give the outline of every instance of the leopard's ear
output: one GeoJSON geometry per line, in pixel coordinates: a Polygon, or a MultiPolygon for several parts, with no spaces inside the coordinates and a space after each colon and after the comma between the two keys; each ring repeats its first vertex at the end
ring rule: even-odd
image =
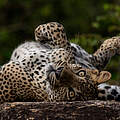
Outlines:
{"type": "Polygon", "coordinates": [[[101,71],[100,74],[99,79],[97,81],[98,84],[104,83],[105,82],[109,80],[110,80],[111,76],[111,73],[107,71],[101,71]]]}

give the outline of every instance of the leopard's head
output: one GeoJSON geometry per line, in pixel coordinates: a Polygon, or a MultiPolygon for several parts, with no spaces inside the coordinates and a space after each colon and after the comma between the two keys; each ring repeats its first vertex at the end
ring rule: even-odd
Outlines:
{"type": "Polygon", "coordinates": [[[79,65],[73,64],[65,64],[61,63],[60,66],[52,66],[51,72],[49,72],[49,77],[50,83],[53,87],[53,92],[54,90],[57,97],[57,91],[59,96],[61,97],[59,99],[70,101],[77,100],[85,100],[96,99],[98,95],[98,86],[99,84],[107,81],[111,78],[111,74],[109,72],[105,71],[101,71],[101,72],[97,70],[87,69],[83,68],[79,65]],[[60,96],[59,94],[60,93],[65,93],[60,96]]]}
{"type": "Polygon", "coordinates": [[[96,69],[92,70],[94,69],[85,69],[78,65],[74,65],[73,64],[69,65],[69,67],[65,67],[67,68],[62,71],[64,73],[60,75],[62,76],[61,78],[64,82],[67,78],[69,84],[68,85],[68,93],[67,95],[69,100],[85,100],[96,99],[98,95],[98,85],[107,81],[110,80],[111,76],[111,74],[107,71],[99,71],[96,69]],[[69,73],[68,71],[69,68],[69,73]]]}

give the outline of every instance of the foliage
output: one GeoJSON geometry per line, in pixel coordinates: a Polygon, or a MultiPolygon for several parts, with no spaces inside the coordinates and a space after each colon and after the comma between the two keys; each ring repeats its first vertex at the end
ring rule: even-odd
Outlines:
{"type": "Polygon", "coordinates": [[[76,35],[75,38],[71,39],[70,41],[79,45],[83,47],[87,52],[91,53],[91,54],[99,48],[100,44],[104,41],[102,37],[100,35],[94,34],[83,34],[79,35],[76,35]]]}
{"type": "Polygon", "coordinates": [[[90,1],[89,3],[88,0],[59,0],[61,1],[53,0],[23,0],[25,1],[18,0],[14,0],[10,1],[6,0],[0,0],[0,37],[0,65],[4,64],[8,61],[13,50],[19,44],[20,44],[26,40],[33,40],[34,38],[34,31],[35,27],[39,25],[47,22],[56,21],[62,23],[65,27],[67,34],[69,38],[75,36],[73,35],[79,32],[80,33],[89,33],[90,28],[91,30],[91,24],[90,26],[91,20],[92,20],[94,15],[98,13],[99,12],[95,12],[99,9],[99,4],[101,5],[101,2],[98,2],[98,4],[94,8],[95,0],[90,1]]]}
{"type": "Polygon", "coordinates": [[[120,34],[120,5],[116,4],[111,4],[105,3],[103,7],[104,11],[104,14],[101,15],[96,17],[96,22],[93,22],[93,27],[96,28],[97,32],[99,32],[99,34],[101,34],[105,36],[107,35],[108,36],[113,36],[119,34],[120,34]]]}

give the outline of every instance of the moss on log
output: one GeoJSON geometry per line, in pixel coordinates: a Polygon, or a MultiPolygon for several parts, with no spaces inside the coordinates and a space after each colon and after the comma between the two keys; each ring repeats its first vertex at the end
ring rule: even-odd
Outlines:
{"type": "Polygon", "coordinates": [[[120,103],[118,102],[110,101],[106,101],[92,100],[92,101],[66,102],[56,102],[58,103],[52,102],[53,103],[45,102],[21,102],[5,103],[0,105],[0,120],[57,120],[80,120],[120,120],[120,103]]]}

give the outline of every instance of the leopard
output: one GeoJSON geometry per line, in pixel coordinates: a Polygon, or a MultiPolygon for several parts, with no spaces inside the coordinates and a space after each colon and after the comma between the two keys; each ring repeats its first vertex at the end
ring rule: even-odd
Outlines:
{"type": "MultiPolygon", "coordinates": [[[[61,47],[67,50],[73,54],[75,61],[76,64],[80,64],[83,68],[93,69],[97,69],[101,71],[101,70],[105,69],[105,68],[113,56],[118,55],[120,55],[120,38],[119,36],[110,38],[104,41],[100,47],[95,53],[91,54],[90,54],[87,52],[80,46],[74,43],[70,43],[67,39],[66,33],[63,31],[65,31],[63,25],[59,24],[61,23],[54,22],[50,22],[50,23],[43,24],[38,26],[35,30],[35,40],[41,44],[43,44],[51,49],[57,48],[61,48],[61,47]]],[[[98,86],[99,90],[100,93],[98,95],[100,99],[104,98],[103,100],[111,99],[118,100],[120,101],[120,97],[119,96],[120,92],[118,88],[120,87],[115,87],[113,84],[112,86],[107,84],[102,84],[98,86]],[[111,94],[111,97],[108,96],[110,96],[109,91],[117,91],[118,94],[111,94]],[[109,90],[104,88],[108,88],[106,87],[109,86],[109,90]],[[113,89],[113,88],[117,88],[118,89],[113,89]],[[100,95],[102,94],[102,96],[100,95]],[[101,92],[102,90],[102,93],[101,92]]]]}
{"type": "Polygon", "coordinates": [[[12,102],[16,101],[23,102],[36,102],[45,101],[49,102],[66,101],[74,101],[85,100],[96,99],[98,94],[98,90],[97,86],[102,83],[111,79],[111,75],[110,73],[106,71],[102,71],[87,69],[82,68],[80,65],[74,64],[70,64],[64,61],[60,61],[56,63],[50,64],[42,68],[39,72],[39,74],[43,76],[37,80],[35,79],[37,78],[33,77],[32,72],[30,72],[25,68],[22,67],[19,61],[10,61],[2,66],[0,70],[0,103],[7,102],[12,102]]]}
{"type": "MultiPolygon", "coordinates": [[[[22,67],[28,71],[31,72],[32,70],[32,77],[36,79],[35,80],[38,80],[42,78],[42,74],[38,77],[39,72],[37,70],[41,71],[41,68],[46,66],[46,64],[53,63],[56,61],[56,55],[58,56],[57,59],[62,59],[64,58],[62,54],[61,56],[61,50],[62,50],[64,54],[64,51],[70,52],[68,56],[72,56],[69,62],[74,61],[71,63],[79,64],[84,68],[91,69],[95,69],[97,68],[99,70],[103,69],[106,65],[112,56],[113,56],[118,53],[119,55],[119,37],[114,37],[111,39],[106,40],[100,47],[100,49],[92,55],[87,53],[86,51],[79,46],[73,43],[69,43],[68,39],[67,41],[66,33],[64,33],[64,28],[61,24],[54,22],[50,23],[49,23],[38,26],[36,30],[35,28],[35,38],[37,42],[27,42],[19,46],[13,53],[11,59],[11,61],[19,61],[22,67]],[[60,49],[60,53],[55,51],[59,51],[60,49]],[[48,33],[50,34],[46,34],[46,32],[48,33]],[[43,26],[45,27],[40,27],[43,26]],[[51,25],[52,23],[52,27],[51,25]],[[51,26],[51,30],[50,28],[51,26]],[[62,35],[63,33],[63,37],[62,35]],[[39,38],[38,36],[39,34],[39,38]]],[[[66,57],[66,59],[64,59],[65,61],[70,57],[66,57]]]]}
{"type": "MultiPolygon", "coordinates": [[[[56,49],[46,49],[48,48],[43,49],[43,47],[39,46],[38,43],[30,42],[26,42],[18,47],[12,54],[16,56],[15,57],[11,59],[9,64],[15,64],[17,63],[18,68],[13,68],[17,65],[10,66],[10,68],[6,68],[6,70],[2,75],[1,81],[4,81],[4,76],[7,76],[7,79],[11,79],[9,78],[12,77],[12,82],[15,83],[17,79],[19,84],[14,84],[14,88],[10,88],[14,91],[16,98],[12,99],[14,100],[9,99],[5,100],[5,96],[1,97],[2,102],[5,101],[65,101],[82,100],[95,99],[97,96],[97,85],[110,79],[110,73],[104,71],[99,73],[96,69],[96,71],[92,70],[84,70],[80,65],[79,67],[74,64],[73,65],[74,61],[72,62],[71,60],[73,56],[69,52],[62,48],[56,49]],[[62,70],[63,68],[65,69],[66,68],[63,73],[61,78],[58,73],[59,73],[60,69],[61,69],[61,65],[60,63],[60,68],[58,68],[56,74],[54,67],[50,64],[55,64],[62,60],[63,61],[68,61],[69,67],[67,68],[62,66],[62,70]],[[30,82],[30,84],[28,88],[24,89],[25,84],[24,80],[29,80],[26,82],[30,82]],[[25,71],[28,76],[26,77],[27,76],[21,78],[24,74],[21,69],[25,71]],[[5,73],[10,69],[11,72],[9,76],[5,73]],[[85,74],[81,75],[82,73],[80,72],[80,76],[78,74],[79,72],[76,71],[80,70],[85,74]],[[19,65],[20,67],[20,71],[13,71],[13,69],[19,69],[19,65]],[[63,83],[62,82],[61,84],[59,80],[56,80],[56,78],[61,79],[61,81],[65,81],[63,83]],[[17,73],[21,74],[19,75],[20,79],[17,77],[17,73]],[[74,92],[74,97],[69,97],[73,94],[74,92]],[[45,73],[47,67],[47,76],[45,73]],[[34,96],[29,96],[29,94],[31,94],[34,96]],[[84,77],[82,79],[81,76],[82,76],[84,77]],[[30,85],[31,89],[29,90],[30,85]],[[71,70],[72,68],[72,72],[71,74],[71,70]],[[31,78],[30,80],[27,78],[31,78]],[[51,70],[52,67],[52,72],[51,70]],[[28,94],[27,92],[28,89],[28,94]]],[[[4,69],[1,69],[4,71],[5,67],[4,69]]],[[[11,93],[7,94],[8,95],[11,93]]]]}
{"type": "Polygon", "coordinates": [[[59,48],[63,48],[69,51],[70,52],[72,51],[73,56],[74,54],[76,64],[80,64],[82,66],[86,68],[94,69],[97,68],[99,70],[103,70],[109,62],[112,57],[116,55],[120,55],[120,37],[113,37],[104,41],[103,43],[97,51],[94,52],[96,53],[90,54],[87,52],[80,46],[74,43],[69,42],[66,35],[63,25],[57,22],[50,22],[48,23],[39,25],[35,30],[35,40],[41,44],[43,44],[51,49],[59,48]]]}
{"type": "MultiPolygon", "coordinates": [[[[72,54],[63,48],[55,49],[43,48],[43,46],[39,45],[37,44],[39,43],[31,42],[27,42],[17,47],[14,51],[10,61],[14,61],[15,63],[18,62],[22,69],[23,69],[28,72],[32,79],[33,79],[31,87],[33,88],[34,85],[36,89],[31,91],[34,91],[39,94],[39,96],[42,94],[43,97],[37,97],[39,99],[32,100],[37,101],[65,101],[80,100],[95,99],[97,95],[97,91],[96,88],[98,83],[109,80],[110,76],[111,76],[110,73],[104,71],[100,73],[92,70],[85,70],[80,66],[76,64],[74,64],[74,58],[72,54]],[[63,63],[66,61],[69,67],[60,67],[62,66],[62,62],[60,62],[59,68],[58,68],[56,73],[55,74],[55,70],[52,64],[57,64],[58,66],[59,61],[63,61],[63,63]],[[83,71],[85,71],[86,77],[85,77],[81,79],[81,76],[77,75],[80,68],[83,71]],[[68,97],[69,90],[73,91],[74,94],[75,92],[75,96],[70,98],[71,97],[68,97]],[[58,74],[61,70],[61,68],[64,69],[66,68],[65,73],[64,71],[61,78],[59,74],[58,74]],[[65,82],[62,83],[58,80],[55,79],[60,79],[65,82]],[[70,70],[74,71],[71,74],[70,70]],[[94,74],[96,74],[96,78],[94,74]],[[78,95],[79,92],[79,97],[78,95]]],[[[28,99],[24,97],[24,101],[31,100],[32,98],[28,99]]],[[[21,98],[17,100],[21,101],[21,98]]],[[[27,79],[29,78],[23,77],[27,79]]]]}

